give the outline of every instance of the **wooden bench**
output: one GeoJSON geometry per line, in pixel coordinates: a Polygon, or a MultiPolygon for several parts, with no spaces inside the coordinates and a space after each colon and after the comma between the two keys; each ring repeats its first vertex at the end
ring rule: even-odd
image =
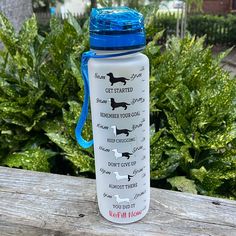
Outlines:
{"type": "Polygon", "coordinates": [[[209,197],[151,188],[151,205],[148,215],[140,221],[132,224],[124,225],[114,224],[109,222],[100,216],[96,200],[95,184],[95,180],[82,178],[43,173],[0,167],[0,236],[61,236],[80,235],[84,236],[91,235],[110,235],[129,236],[127,235],[144,236],[153,235],[160,236],[164,235],[177,236],[201,236],[205,235],[218,236],[236,236],[236,201],[227,200],[209,197]]]}

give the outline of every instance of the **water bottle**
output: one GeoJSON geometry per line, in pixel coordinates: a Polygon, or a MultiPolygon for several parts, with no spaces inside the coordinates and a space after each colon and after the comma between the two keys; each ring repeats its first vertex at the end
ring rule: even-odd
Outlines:
{"type": "Polygon", "coordinates": [[[93,132],[93,141],[87,142],[81,138],[81,129],[79,135],[77,135],[78,141],[81,145],[85,142],[84,147],[94,144],[97,196],[99,209],[103,217],[110,221],[117,223],[129,223],[137,221],[144,217],[149,208],[150,194],[150,171],[149,148],[150,144],[149,137],[149,60],[141,51],[145,46],[145,41],[144,20],[142,14],[132,9],[125,7],[116,7],[114,8],[107,8],[93,9],[90,18],[90,51],[84,54],[84,59],[82,63],[83,77],[89,91],[91,108],[93,132]]]}

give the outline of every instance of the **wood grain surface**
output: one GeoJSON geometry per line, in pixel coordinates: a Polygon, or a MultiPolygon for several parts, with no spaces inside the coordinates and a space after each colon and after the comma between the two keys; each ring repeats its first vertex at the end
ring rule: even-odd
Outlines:
{"type": "Polygon", "coordinates": [[[149,213],[140,221],[132,224],[122,225],[111,223],[100,216],[96,200],[96,195],[95,180],[82,178],[43,173],[0,167],[0,236],[41,236],[100,235],[104,236],[108,235],[129,236],[127,235],[142,236],[154,235],[159,236],[206,236],[236,236],[236,201],[227,200],[183,193],[151,188],[151,203],[149,213]]]}

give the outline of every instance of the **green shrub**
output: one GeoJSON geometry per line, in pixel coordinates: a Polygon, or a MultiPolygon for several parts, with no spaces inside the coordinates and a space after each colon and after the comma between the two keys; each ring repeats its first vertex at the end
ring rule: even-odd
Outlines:
{"type": "MultiPolygon", "coordinates": [[[[0,139],[0,159],[1,165],[44,171],[54,170],[60,172],[56,166],[55,160],[66,158],[73,163],[74,171],[94,171],[94,162],[92,150],[82,150],[76,142],[74,134],[75,125],[80,113],[83,98],[82,81],[80,73],[80,57],[82,52],[88,49],[88,35],[87,30],[81,29],[79,25],[73,17],[69,16],[68,20],[63,22],[53,17],[50,23],[51,28],[51,32],[44,37],[38,35],[37,23],[35,17],[27,20],[18,35],[14,30],[12,26],[8,20],[2,15],[0,15],[0,38],[5,46],[5,50],[1,51],[0,58],[0,130],[1,134],[0,139]]],[[[91,138],[91,124],[89,124],[84,131],[87,139],[91,138]]]]}
{"type": "Polygon", "coordinates": [[[188,18],[188,28],[189,32],[193,35],[202,36],[206,35],[206,42],[209,44],[235,45],[236,39],[236,16],[234,15],[221,16],[209,15],[204,15],[200,14],[202,15],[193,15],[188,18]]]}
{"type": "MultiPolygon", "coordinates": [[[[224,16],[213,15],[205,14],[197,14],[191,15],[189,14],[187,18],[187,29],[191,35],[195,35],[199,37],[206,36],[205,42],[208,44],[234,45],[235,45],[236,41],[236,16],[231,14],[224,16]]],[[[159,44],[164,44],[167,40],[167,39],[173,35],[176,35],[177,15],[176,13],[166,12],[161,12],[157,13],[158,8],[156,4],[150,4],[140,9],[145,16],[145,20],[151,18],[152,22],[151,27],[151,33],[149,30],[147,33],[147,37],[148,41],[152,39],[153,35],[157,32],[164,31],[161,38],[158,41],[159,44]]],[[[83,14],[85,15],[77,16],[76,19],[82,27],[88,19],[88,14],[83,14]]],[[[50,31],[49,25],[39,25],[39,29],[40,33],[44,35],[50,31]]],[[[178,26],[181,27],[181,21],[178,26]]],[[[57,17],[61,19],[60,15],[57,17]]]]}
{"type": "Polygon", "coordinates": [[[215,59],[212,57],[211,48],[203,49],[204,38],[196,39],[189,36],[182,40],[173,37],[167,44],[166,50],[160,56],[158,47],[154,50],[155,46],[150,42],[146,50],[148,55],[151,60],[152,69],[151,86],[151,112],[157,112],[155,122],[156,132],[153,136],[151,142],[151,178],[157,180],[155,185],[168,187],[169,183],[174,188],[185,191],[216,196],[222,196],[236,198],[236,151],[235,147],[236,129],[236,122],[235,124],[236,112],[235,106],[236,98],[236,90],[235,81],[219,65],[220,60],[224,55],[215,59]]]}
{"type": "MultiPolygon", "coordinates": [[[[202,14],[195,15],[188,15],[187,20],[187,29],[191,35],[195,35],[199,37],[206,36],[205,43],[210,44],[235,45],[236,41],[236,16],[234,15],[221,16],[202,14]]],[[[170,13],[161,13],[155,14],[155,12],[152,16],[152,30],[156,32],[164,30],[162,37],[157,41],[161,44],[165,43],[169,37],[176,34],[176,25],[177,19],[176,14],[170,13]]],[[[180,21],[179,28],[181,25],[180,21]]]]}
{"type": "MultiPolygon", "coordinates": [[[[46,22],[42,20],[40,20],[40,16],[41,14],[39,13],[37,14],[36,12],[36,16],[38,24],[38,33],[43,36],[44,36],[51,31],[50,26],[50,21],[46,22]]],[[[83,26],[88,23],[87,22],[89,18],[89,13],[86,12],[85,14],[81,15],[74,16],[76,20],[80,26],[80,27],[84,27],[83,26]]],[[[62,21],[63,23],[63,20],[62,15],[56,15],[57,19],[62,21]]],[[[43,13],[42,13],[43,16],[45,14],[43,13]]]]}
{"type": "MultiPolygon", "coordinates": [[[[161,54],[156,42],[160,37],[160,33],[155,35],[151,18],[147,23],[148,36],[152,36],[153,41],[149,42],[145,51],[151,62],[151,107],[152,119],[155,124],[155,129],[151,139],[151,176],[154,185],[169,188],[176,188],[182,191],[235,198],[236,178],[235,139],[236,135],[235,128],[235,84],[227,72],[223,71],[219,65],[220,58],[213,59],[210,48],[203,49],[203,39],[198,39],[187,37],[182,40],[174,38],[167,44],[166,51],[161,54]]],[[[88,50],[88,32],[87,28],[82,29],[71,15],[64,23],[53,17],[50,24],[52,30],[44,37],[38,35],[35,17],[28,20],[23,26],[19,34],[15,33],[11,24],[1,14],[0,19],[0,38],[5,45],[5,49],[0,52],[0,163],[7,166],[35,170],[74,174],[85,172],[94,173],[93,149],[81,149],[75,140],[74,131],[77,119],[80,113],[83,99],[83,85],[80,72],[80,57],[83,51],[88,50]]],[[[88,121],[83,134],[87,139],[91,139],[91,120],[88,121]]]]}

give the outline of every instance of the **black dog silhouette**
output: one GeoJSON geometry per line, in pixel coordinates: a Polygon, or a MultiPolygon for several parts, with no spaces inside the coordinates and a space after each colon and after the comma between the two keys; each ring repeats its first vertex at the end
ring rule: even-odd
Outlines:
{"type": "Polygon", "coordinates": [[[130,155],[134,155],[131,153],[125,152],[123,154],[122,152],[122,157],[127,157],[127,161],[130,157],[130,155]]]}
{"type": "Polygon", "coordinates": [[[117,135],[122,134],[126,134],[126,136],[129,136],[129,132],[131,132],[131,130],[125,129],[116,129],[116,133],[117,135]]]}
{"type": "Polygon", "coordinates": [[[129,136],[129,133],[133,130],[123,129],[119,129],[115,126],[111,126],[111,128],[112,128],[115,135],[116,136],[122,134],[126,134],[126,136],[129,136]]]}
{"type": "Polygon", "coordinates": [[[109,80],[111,82],[111,86],[113,86],[114,83],[122,82],[123,84],[124,85],[125,85],[127,80],[130,80],[124,77],[119,77],[115,78],[113,75],[113,73],[109,72],[111,73],[109,73],[106,75],[110,77],[109,80]]]}
{"type": "Polygon", "coordinates": [[[115,102],[114,98],[109,99],[111,100],[111,106],[113,111],[115,108],[121,107],[125,108],[123,109],[126,110],[128,105],[131,105],[125,102],[115,102]]]}
{"type": "Polygon", "coordinates": [[[132,177],[135,177],[131,175],[128,175],[128,183],[130,181],[132,177]]]}

